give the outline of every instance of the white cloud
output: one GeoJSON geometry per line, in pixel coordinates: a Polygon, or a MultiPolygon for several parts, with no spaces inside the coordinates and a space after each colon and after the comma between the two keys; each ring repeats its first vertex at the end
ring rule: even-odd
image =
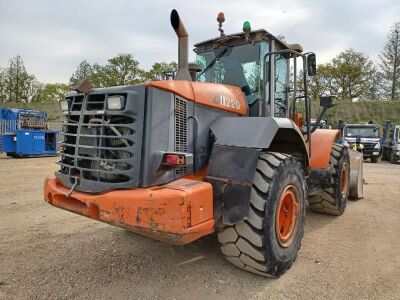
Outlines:
{"type": "Polygon", "coordinates": [[[400,4],[399,0],[346,0],[328,1],[306,0],[285,0],[277,1],[257,0],[239,1],[235,0],[171,1],[160,0],[148,1],[117,0],[97,1],[58,1],[42,0],[32,1],[26,0],[14,1],[0,0],[0,40],[2,41],[0,51],[0,66],[6,66],[9,58],[18,54],[22,56],[29,72],[34,73],[39,80],[48,82],[67,81],[81,60],[85,58],[90,62],[106,63],[107,58],[123,52],[132,52],[144,68],[148,68],[156,61],[176,60],[177,52],[176,37],[169,25],[169,13],[172,8],[178,9],[190,34],[190,40],[192,44],[218,35],[216,17],[219,11],[225,11],[226,20],[224,27],[227,33],[239,32],[245,19],[250,21],[253,29],[264,28],[274,34],[283,34],[289,43],[296,42],[301,43],[307,51],[317,52],[319,62],[326,62],[343,50],[351,47],[365,52],[374,57],[380,52],[384,45],[387,33],[393,23],[399,20],[400,4]]]}

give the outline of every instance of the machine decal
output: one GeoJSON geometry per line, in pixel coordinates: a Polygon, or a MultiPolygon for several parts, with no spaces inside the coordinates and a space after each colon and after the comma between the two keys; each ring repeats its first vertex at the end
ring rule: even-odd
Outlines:
{"type": "Polygon", "coordinates": [[[240,110],[241,106],[240,101],[228,98],[221,95],[215,95],[212,101],[214,102],[212,103],[218,104],[218,105],[230,108],[234,108],[235,109],[240,110]]]}

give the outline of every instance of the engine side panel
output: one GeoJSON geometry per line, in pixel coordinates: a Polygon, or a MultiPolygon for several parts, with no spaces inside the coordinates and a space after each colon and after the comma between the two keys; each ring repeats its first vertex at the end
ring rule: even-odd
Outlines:
{"type": "Polygon", "coordinates": [[[193,110],[193,103],[185,100],[167,91],[154,88],[147,88],[144,133],[142,154],[141,177],[140,187],[146,187],[163,184],[182,177],[181,171],[187,172],[191,172],[191,168],[187,166],[186,170],[168,169],[161,166],[162,159],[165,152],[192,152],[191,143],[193,137],[191,133],[193,132],[192,125],[185,119],[190,115],[193,110]],[[177,109],[179,112],[179,117],[185,120],[179,120],[177,128],[176,115],[177,109]],[[180,138],[176,137],[182,135],[180,138]],[[183,145],[178,144],[183,143],[183,145]]]}
{"type": "Polygon", "coordinates": [[[235,116],[234,114],[224,111],[202,105],[194,104],[193,118],[189,122],[197,122],[197,129],[192,129],[198,133],[192,133],[197,137],[192,143],[196,145],[196,149],[194,154],[195,160],[195,173],[197,173],[204,167],[208,164],[209,159],[211,155],[212,147],[214,140],[210,133],[210,128],[219,118],[224,117],[235,116]]]}
{"type": "Polygon", "coordinates": [[[197,173],[207,165],[211,153],[212,141],[210,138],[210,126],[217,119],[226,116],[234,116],[234,114],[221,110],[201,105],[165,90],[149,87],[147,89],[142,157],[141,174],[141,180],[140,187],[146,187],[164,184],[180,178],[188,174],[197,173]],[[161,165],[163,154],[167,152],[181,152],[193,154],[194,160],[194,165],[172,169],[161,165]]]}

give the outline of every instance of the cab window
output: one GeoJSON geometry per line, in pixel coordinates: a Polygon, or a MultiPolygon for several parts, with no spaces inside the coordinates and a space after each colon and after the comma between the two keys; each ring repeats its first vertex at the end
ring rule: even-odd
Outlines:
{"type": "Polygon", "coordinates": [[[259,97],[260,73],[262,69],[260,66],[260,44],[244,44],[233,47],[221,48],[203,52],[197,54],[196,63],[202,67],[203,71],[199,73],[197,81],[219,83],[236,86],[242,90],[246,97],[248,104],[253,104],[259,97]]]}
{"type": "Polygon", "coordinates": [[[286,112],[288,105],[288,93],[287,95],[288,87],[288,60],[281,55],[276,55],[275,58],[275,103],[274,108],[276,117],[286,117],[286,112]]]}

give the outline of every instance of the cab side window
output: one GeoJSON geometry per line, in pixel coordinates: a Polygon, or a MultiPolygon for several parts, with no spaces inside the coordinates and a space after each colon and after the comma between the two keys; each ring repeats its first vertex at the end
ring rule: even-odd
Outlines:
{"type": "Polygon", "coordinates": [[[275,113],[275,117],[286,117],[287,113],[288,101],[288,61],[286,58],[281,55],[276,55],[275,58],[275,103],[274,107],[275,113]]]}

